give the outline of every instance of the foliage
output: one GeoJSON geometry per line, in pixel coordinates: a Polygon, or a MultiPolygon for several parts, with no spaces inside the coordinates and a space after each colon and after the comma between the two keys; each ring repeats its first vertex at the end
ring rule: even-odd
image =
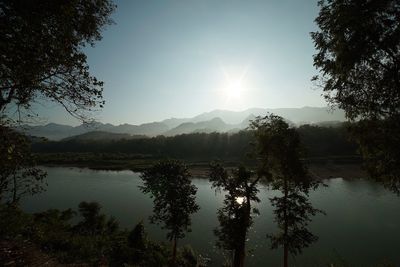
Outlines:
{"type": "Polygon", "coordinates": [[[382,1],[376,0],[328,0],[319,2],[320,10],[319,15],[315,20],[320,30],[311,34],[318,53],[314,57],[314,64],[320,71],[320,75],[314,78],[322,83],[326,98],[332,103],[345,110],[347,117],[353,120],[358,119],[362,120],[352,127],[352,137],[359,144],[361,153],[365,161],[366,168],[371,176],[396,193],[400,193],[400,175],[398,167],[400,163],[399,153],[392,147],[397,145],[400,138],[400,128],[398,123],[400,116],[400,3],[395,0],[382,1]]]}
{"type": "Polygon", "coordinates": [[[226,171],[220,163],[212,163],[209,174],[212,185],[217,190],[224,190],[226,193],[224,200],[224,206],[217,211],[220,226],[213,231],[218,238],[217,246],[222,249],[233,252],[233,266],[244,266],[245,252],[245,245],[247,238],[248,229],[253,225],[252,214],[258,214],[258,210],[251,206],[251,202],[261,202],[257,196],[258,190],[257,188],[258,178],[253,179],[252,172],[248,171],[245,167],[241,166],[232,171],[231,175],[226,171]]]}
{"type": "Polygon", "coordinates": [[[36,194],[44,189],[44,184],[43,180],[46,174],[45,172],[35,167],[35,162],[30,150],[30,144],[26,137],[13,130],[6,126],[0,125],[0,202],[4,201],[10,203],[17,204],[21,197],[27,194],[36,194]]]}
{"type": "Polygon", "coordinates": [[[319,2],[320,12],[316,20],[319,30],[311,34],[318,53],[314,57],[314,64],[319,70],[321,74],[313,79],[321,81],[327,100],[345,110],[347,117],[354,119],[358,117],[367,118],[380,118],[390,117],[399,113],[400,101],[400,3],[396,0],[381,1],[377,0],[328,0],[319,2]]]}
{"type": "Polygon", "coordinates": [[[79,204],[79,212],[83,220],[74,225],[71,225],[71,219],[76,215],[70,208],[64,211],[54,210],[50,210],[40,213],[34,214],[33,218],[34,222],[34,228],[30,234],[29,237],[41,246],[45,250],[50,253],[54,253],[62,262],[77,262],[82,261],[94,263],[103,257],[104,254],[108,255],[113,248],[114,241],[119,234],[118,226],[113,218],[108,218],[104,215],[100,213],[100,205],[94,202],[90,203],[83,202],[79,204]]]}
{"type": "Polygon", "coordinates": [[[86,235],[113,235],[118,229],[118,223],[115,218],[111,217],[107,220],[105,215],[101,214],[100,213],[101,206],[96,202],[81,202],[79,205],[79,212],[83,219],[82,221],[75,226],[75,230],[81,234],[86,235]]]}
{"type": "Polygon", "coordinates": [[[259,175],[265,177],[272,189],[281,191],[282,196],[270,198],[272,206],[274,207],[275,221],[278,224],[279,232],[274,235],[266,235],[271,241],[271,247],[275,249],[282,246],[284,250],[284,266],[288,267],[288,253],[295,255],[301,253],[303,249],[318,239],[306,228],[312,216],[316,215],[320,210],[313,208],[311,204],[308,200],[309,191],[316,188],[320,182],[313,180],[309,174],[305,165],[301,160],[303,153],[301,146],[300,137],[296,129],[290,127],[281,117],[271,114],[264,117],[258,117],[251,123],[251,127],[254,131],[256,141],[255,148],[260,162],[259,175]]]}
{"type": "MultiPolygon", "coordinates": [[[[83,153],[73,157],[66,157],[66,160],[74,160],[76,157],[76,164],[86,160],[92,160],[84,157],[84,153],[96,153],[97,159],[101,159],[101,164],[107,164],[107,161],[116,159],[129,160],[129,156],[138,158],[149,157],[171,157],[189,159],[222,159],[227,160],[232,159],[247,160],[246,156],[250,150],[249,143],[254,142],[254,137],[251,131],[242,131],[234,134],[220,133],[200,133],[188,134],[171,137],[166,137],[162,136],[151,138],[129,140],[109,141],[58,141],[37,142],[32,145],[34,151],[38,153],[83,153]]],[[[304,125],[297,128],[302,142],[307,149],[307,155],[311,157],[344,156],[356,156],[356,145],[348,140],[347,133],[347,125],[342,125],[335,127],[323,127],[312,125],[304,125]]],[[[60,156],[52,154],[48,161],[60,156]]]]}
{"type": "Polygon", "coordinates": [[[307,229],[308,223],[311,222],[311,217],[323,211],[314,208],[308,199],[308,195],[303,192],[297,191],[289,188],[287,195],[283,197],[275,197],[271,198],[271,205],[274,207],[275,221],[278,225],[280,232],[274,235],[266,235],[271,241],[271,248],[276,249],[286,245],[289,253],[293,255],[301,254],[302,250],[319,239],[307,229]]]}
{"type": "Polygon", "coordinates": [[[302,161],[301,158],[305,153],[300,144],[300,138],[296,129],[290,127],[281,117],[271,114],[264,117],[258,117],[253,121],[251,123],[250,128],[254,130],[255,142],[255,151],[259,158],[259,174],[264,176],[274,187],[278,188],[282,186],[284,180],[286,179],[294,182],[300,186],[304,185],[307,187],[307,182],[311,183],[312,182],[302,161]]]}
{"type": "Polygon", "coordinates": [[[16,238],[26,233],[26,232],[32,224],[32,220],[31,216],[30,216],[14,206],[6,205],[0,203],[0,239],[11,239],[16,238]]]}
{"type": "MultiPolygon", "coordinates": [[[[103,222],[112,221],[112,218],[100,213],[100,205],[96,203],[88,203],[82,202],[79,209],[83,220],[77,221],[76,212],[70,209],[62,211],[53,209],[31,215],[23,212],[19,208],[4,205],[0,205],[0,240],[8,239],[18,242],[31,242],[35,244],[45,252],[57,258],[59,262],[98,266],[101,260],[110,266],[167,266],[170,250],[165,244],[155,242],[148,239],[142,222],[136,225],[132,231],[121,230],[103,222]],[[89,220],[96,225],[103,225],[103,231],[76,231],[87,224],[89,220]],[[132,242],[133,238],[137,241],[132,242]]],[[[197,263],[197,256],[190,247],[185,247],[177,252],[177,263],[181,266],[194,267],[197,263]]]]}
{"type": "Polygon", "coordinates": [[[143,221],[140,221],[129,234],[128,237],[128,244],[130,247],[134,247],[140,249],[144,249],[146,245],[147,241],[147,237],[146,235],[143,221]]]}
{"type": "Polygon", "coordinates": [[[365,168],[373,179],[381,183],[390,190],[400,195],[400,151],[398,147],[400,143],[400,116],[397,117],[383,120],[373,119],[367,120],[363,120],[352,126],[351,131],[352,136],[359,146],[361,154],[363,155],[365,168]]]}
{"type": "Polygon", "coordinates": [[[185,236],[185,232],[190,231],[191,221],[190,215],[198,211],[199,207],[195,201],[195,197],[197,189],[191,182],[190,177],[191,176],[186,165],[179,161],[173,160],[165,160],[157,163],[153,166],[142,173],[141,177],[144,183],[140,188],[145,194],[150,193],[154,203],[153,214],[150,218],[152,223],[162,224],[162,229],[168,229],[167,238],[173,242],[173,262],[175,262],[177,240],[185,236]]]}
{"type": "Polygon", "coordinates": [[[198,263],[197,256],[193,249],[189,246],[184,246],[179,252],[178,260],[177,265],[180,266],[195,267],[199,266],[198,263]]]}
{"type": "Polygon", "coordinates": [[[90,75],[86,57],[82,49],[88,44],[93,46],[95,42],[101,39],[101,31],[104,27],[112,22],[109,16],[116,7],[108,0],[82,0],[64,1],[42,0],[38,1],[8,0],[0,2],[0,19],[1,23],[0,32],[1,37],[0,45],[1,57],[0,72],[0,112],[4,111],[7,105],[14,103],[19,108],[29,108],[33,101],[46,98],[61,104],[67,111],[76,117],[83,118],[82,110],[88,110],[97,105],[103,106],[102,93],[103,82],[90,75]]]}

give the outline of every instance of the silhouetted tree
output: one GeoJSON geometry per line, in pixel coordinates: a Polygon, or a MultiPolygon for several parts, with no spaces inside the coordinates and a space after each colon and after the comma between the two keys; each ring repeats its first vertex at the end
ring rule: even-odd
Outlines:
{"type": "Polygon", "coordinates": [[[397,0],[382,1],[378,0],[328,0],[319,2],[320,12],[316,20],[319,30],[311,34],[318,53],[314,55],[314,63],[320,74],[312,79],[321,83],[327,99],[333,104],[343,109],[350,120],[360,120],[359,124],[351,128],[353,137],[358,143],[370,175],[395,192],[400,193],[400,154],[393,150],[393,146],[398,146],[400,138],[400,82],[400,5],[397,0]]]}
{"type": "Polygon", "coordinates": [[[29,108],[34,100],[43,98],[43,97],[60,104],[70,113],[76,117],[83,118],[82,110],[89,110],[97,105],[103,106],[102,93],[103,82],[90,75],[83,48],[87,45],[93,46],[95,42],[101,39],[101,31],[104,27],[112,22],[109,17],[115,7],[109,0],[87,0],[65,1],[41,0],[37,1],[8,0],[0,2],[0,112],[3,112],[8,104],[13,103],[19,108],[29,108]]]}
{"type": "Polygon", "coordinates": [[[0,125],[0,203],[4,200],[9,203],[16,205],[23,195],[37,193],[43,190],[45,185],[43,181],[46,173],[35,167],[35,162],[33,157],[31,154],[29,142],[26,137],[7,127],[0,125]]]}
{"type": "Polygon", "coordinates": [[[128,244],[129,246],[137,249],[141,249],[141,250],[145,249],[147,241],[147,234],[146,234],[143,221],[140,221],[129,234],[128,239],[128,244]]]}
{"type": "Polygon", "coordinates": [[[148,245],[149,241],[148,240],[143,221],[140,221],[129,233],[127,243],[129,247],[133,250],[129,258],[133,259],[135,263],[139,264],[145,257],[146,250],[148,249],[148,245]]]}
{"type": "Polygon", "coordinates": [[[359,144],[359,150],[363,156],[364,160],[364,165],[372,179],[382,184],[388,189],[400,195],[400,149],[398,148],[400,143],[400,116],[397,118],[391,118],[382,120],[378,119],[362,120],[350,127],[352,138],[359,144]]]}
{"type": "Polygon", "coordinates": [[[172,264],[175,264],[176,260],[177,241],[185,236],[185,232],[191,231],[191,215],[199,210],[199,206],[195,203],[195,197],[197,189],[191,182],[190,178],[191,176],[186,165],[179,161],[175,160],[165,160],[157,163],[142,173],[141,177],[144,183],[140,188],[145,194],[149,193],[153,200],[154,205],[153,210],[153,214],[150,218],[152,223],[162,224],[162,228],[168,230],[167,237],[173,243],[172,256],[172,264]]]}
{"type": "Polygon", "coordinates": [[[222,249],[233,252],[232,266],[237,267],[244,266],[245,258],[245,245],[247,238],[247,234],[249,229],[253,223],[252,217],[252,213],[258,214],[258,210],[252,207],[252,202],[259,202],[257,184],[260,178],[253,178],[252,172],[241,166],[234,170],[229,174],[220,163],[212,163],[209,174],[212,185],[217,190],[224,190],[226,193],[224,201],[224,206],[217,211],[220,226],[214,231],[218,239],[217,246],[222,249]]]}
{"type": "Polygon", "coordinates": [[[16,203],[22,194],[40,192],[45,173],[34,167],[34,162],[26,139],[9,128],[6,107],[10,106],[14,107],[28,109],[35,100],[46,98],[60,104],[75,117],[84,118],[82,111],[89,110],[97,105],[102,106],[102,82],[90,75],[83,48],[88,44],[93,46],[95,42],[101,39],[100,31],[106,25],[111,23],[109,17],[115,6],[108,0],[95,1],[91,0],[63,1],[41,0],[37,1],[7,0],[0,2],[0,113],[1,124],[0,165],[1,170],[0,195],[5,188],[12,188],[13,193],[12,202],[16,203]]]}
{"type": "Polygon", "coordinates": [[[101,207],[99,203],[95,202],[81,202],[79,205],[79,212],[83,219],[82,221],[78,223],[75,227],[76,231],[80,233],[80,234],[93,236],[98,235],[112,235],[118,230],[119,226],[118,222],[117,222],[113,216],[107,219],[106,215],[100,213],[101,207]]]}
{"type": "Polygon", "coordinates": [[[271,241],[271,248],[283,247],[284,253],[284,267],[288,267],[288,259],[289,253],[293,255],[301,253],[302,249],[308,246],[318,239],[307,228],[308,223],[314,215],[320,211],[313,208],[311,204],[308,200],[309,191],[316,188],[320,182],[314,181],[308,173],[306,168],[301,160],[302,153],[299,135],[295,129],[290,127],[282,118],[271,114],[264,117],[258,117],[251,123],[250,128],[254,130],[256,142],[256,153],[260,160],[259,175],[265,176],[267,181],[273,190],[279,190],[283,195],[271,198],[271,203],[274,208],[275,220],[279,228],[279,232],[274,235],[266,235],[271,241]]]}
{"type": "Polygon", "coordinates": [[[400,6],[397,0],[380,1],[376,0],[329,0],[325,1],[319,1],[320,11],[316,21],[320,30],[311,34],[318,53],[314,56],[314,65],[320,70],[320,74],[313,79],[321,81],[327,99],[345,110],[347,116],[352,120],[358,117],[367,118],[372,118],[388,117],[399,114],[400,106],[400,37],[399,33],[400,27],[400,6]]]}
{"type": "Polygon", "coordinates": [[[322,211],[314,208],[308,200],[308,191],[300,190],[296,189],[292,184],[288,183],[279,189],[283,191],[283,196],[270,198],[271,204],[274,208],[275,219],[274,219],[278,226],[279,232],[275,234],[270,234],[266,236],[271,240],[271,248],[276,249],[280,247],[284,247],[284,266],[288,266],[288,254],[294,255],[301,254],[302,250],[307,247],[312,243],[319,239],[309,231],[307,227],[309,222],[311,222],[311,217],[322,211]]]}

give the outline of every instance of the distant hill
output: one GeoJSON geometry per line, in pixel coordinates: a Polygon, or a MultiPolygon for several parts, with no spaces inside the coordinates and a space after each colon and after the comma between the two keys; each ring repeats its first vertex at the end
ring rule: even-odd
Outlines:
{"type": "Polygon", "coordinates": [[[340,110],[331,111],[328,107],[304,107],[302,108],[281,108],[271,109],[253,108],[242,111],[216,110],[198,115],[191,119],[190,121],[194,122],[205,121],[210,120],[216,117],[221,118],[225,123],[230,124],[236,124],[240,123],[248,117],[253,115],[256,116],[263,116],[268,113],[272,113],[280,116],[296,124],[312,123],[316,123],[326,121],[344,121],[345,117],[344,112],[340,110]]]}
{"type": "Polygon", "coordinates": [[[169,127],[171,129],[176,127],[182,124],[187,122],[191,122],[191,119],[189,118],[185,118],[181,119],[177,118],[169,118],[171,119],[166,119],[161,122],[163,123],[169,127]]]}
{"type": "Polygon", "coordinates": [[[126,139],[126,140],[138,138],[146,138],[146,136],[144,135],[134,135],[118,133],[114,133],[101,131],[92,131],[86,133],[62,139],[61,141],[68,141],[72,140],[77,141],[86,141],[91,140],[89,141],[104,140],[119,140],[126,139]]]}
{"type": "Polygon", "coordinates": [[[159,135],[170,129],[167,125],[161,122],[153,122],[151,123],[147,123],[139,125],[123,124],[117,126],[113,126],[111,129],[105,130],[110,132],[117,133],[127,133],[133,135],[141,135],[154,136],[159,135]]]}
{"type": "Polygon", "coordinates": [[[219,118],[214,118],[212,119],[207,121],[195,122],[189,122],[183,123],[176,127],[164,133],[165,136],[172,136],[180,134],[185,134],[199,132],[209,133],[210,132],[226,132],[228,131],[233,127],[228,125],[221,119],[219,118]]]}
{"type": "Polygon", "coordinates": [[[156,136],[161,134],[170,129],[168,126],[160,122],[148,123],[139,125],[123,124],[115,126],[111,124],[105,124],[98,122],[88,123],[84,124],[74,127],[73,126],[50,123],[46,125],[40,126],[36,126],[24,125],[17,128],[20,131],[32,136],[44,137],[50,140],[58,141],[66,138],[91,132],[103,132],[119,134],[126,134],[134,136],[136,135],[147,136],[156,136]]]}
{"type": "Polygon", "coordinates": [[[282,117],[293,124],[299,125],[304,124],[315,124],[328,125],[336,124],[345,121],[344,111],[339,110],[331,111],[325,107],[305,107],[301,108],[285,108],[271,109],[253,108],[242,111],[216,110],[209,112],[203,113],[191,118],[171,118],[158,122],[145,123],[140,125],[124,124],[118,125],[106,124],[98,122],[84,124],[74,127],[73,126],[50,123],[46,125],[32,126],[26,125],[16,128],[30,136],[44,137],[50,140],[59,140],[74,136],[85,134],[91,132],[102,132],[103,134],[93,134],[81,138],[88,138],[92,135],[93,139],[101,136],[107,140],[110,136],[103,133],[125,134],[134,136],[139,135],[152,137],[159,135],[171,136],[180,134],[200,132],[236,132],[247,127],[250,121],[257,116],[263,116],[269,113],[273,113],[282,117]]]}
{"type": "Polygon", "coordinates": [[[44,137],[50,140],[60,140],[67,137],[81,134],[85,132],[82,127],[75,127],[67,125],[63,125],[54,123],[50,123],[46,125],[32,126],[26,125],[18,126],[17,130],[18,130],[27,134],[28,135],[38,137],[44,137]]]}

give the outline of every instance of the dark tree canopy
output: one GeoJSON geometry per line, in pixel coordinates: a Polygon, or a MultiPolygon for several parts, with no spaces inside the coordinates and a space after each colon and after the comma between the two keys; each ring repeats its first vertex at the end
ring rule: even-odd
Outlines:
{"type": "Polygon", "coordinates": [[[282,189],[288,192],[283,196],[270,198],[272,207],[274,207],[274,213],[275,217],[274,220],[278,225],[279,231],[274,234],[268,234],[267,237],[271,242],[271,248],[276,249],[282,246],[289,253],[294,256],[302,253],[303,249],[309,246],[319,238],[308,230],[308,224],[312,221],[312,217],[323,211],[314,208],[308,199],[308,193],[297,189],[292,184],[288,184],[287,187],[282,189]]]}
{"type": "Polygon", "coordinates": [[[104,102],[102,98],[103,83],[90,74],[83,48],[87,45],[93,46],[95,42],[101,39],[101,30],[108,24],[112,22],[109,17],[115,7],[110,0],[42,0],[36,1],[6,0],[0,2],[0,112],[4,112],[5,108],[10,104],[15,104],[19,108],[29,108],[34,101],[45,98],[60,104],[70,113],[79,118],[84,118],[84,111],[90,110],[96,106],[102,107],[104,102]]]}
{"type": "Polygon", "coordinates": [[[314,208],[308,200],[309,191],[317,187],[320,183],[312,178],[302,160],[303,152],[300,140],[300,136],[296,129],[290,127],[281,117],[272,114],[264,117],[258,117],[251,123],[250,128],[254,130],[256,144],[255,148],[260,161],[259,175],[265,176],[270,187],[281,192],[281,196],[270,198],[272,206],[274,207],[275,221],[278,226],[278,232],[267,236],[271,241],[271,247],[275,249],[283,246],[284,254],[283,267],[288,267],[288,262],[289,254],[296,255],[302,252],[302,250],[318,239],[310,232],[307,227],[312,217],[321,211],[314,208]]]}
{"type": "Polygon", "coordinates": [[[131,247],[133,247],[139,250],[144,250],[148,241],[147,238],[147,234],[146,234],[143,221],[140,221],[133,229],[129,234],[128,237],[128,245],[131,247]]]}
{"type": "Polygon", "coordinates": [[[43,190],[45,185],[43,180],[45,176],[45,172],[35,167],[35,160],[31,153],[29,142],[25,136],[11,129],[0,124],[0,203],[3,201],[10,203],[17,204],[21,197],[25,195],[29,195],[37,193],[43,190]]]}
{"type": "Polygon", "coordinates": [[[400,115],[399,117],[382,120],[363,120],[351,127],[351,133],[353,137],[359,145],[359,150],[364,159],[364,166],[373,180],[375,180],[391,191],[400,195],[400,151],[399,147],[400,141],[400,115]]]}
{"type": "MultiPolygon", "coordinates": [[[[66,153],[70,152],[79,153],[87,152],[104,153],[115,153],[151,155],[155,157],[170,157],[190,159],[202,159],[206,160],[215,159],[220,159],[227,160],[236,159],[240,161],[245,161],[249,159],[246,156],[251,148],[249,144],[254,141],[254,137],[251,131],[239,131],[241,132],[231,134],[225,133],[197,133],[187,134],[169,137],[160,136],[151,138],[147,138],[112,140],[89,140],[69,139],[56,142],[55,141],[35,142],[32,145],[33,151],[39,153],[66,153]]],[[[331,127],[323,127],[307,125],[303,125],[297,129],[300,135],[301,141],[307,150],[307,156],[311,157],[348,156],[357,156],[356,151],[357,145],[349,141],[347,136],[348,132],[345,126],[331,127]]]]}
{"type": "Polygon", "coordinates": [[[365,118],[386,118],[398,114],[400,110],[400,2],[396,0],[328,0],[319,2],[320,12],[315,20],[320,30],[311,34],[318,53],[314,55],[314,63],[320,74],[313,79],[320,81],[326,97],[331,103],[345,110],[347,117],[353,119],[358,117],[365,118]]]}
{"type": "Polygon", "coordinates": [[[396,0],[328,0],[319,2],[320,12],[316,20],[319,30],[311,34],[318,52],[314,57],[314,64],[321,73],[315,79],[321,82],[328,100],[344,109],[349,120],[359,119],[359,122],[351,127],[352,137],[359,145],[361,154],[365,161],[365,166],[371,177],[375,179],[394,192],[400,193],[400,156],[397,148],[400,138],[400,2],[396,0]]]}
{"type": "Polygon", "coordinates": [[[153,166],[142,173],[141,177],[145,184],[139,188],[145,193],[150,193],[154,203],[153,214],[150,218],[152,223],[162,224],[162,229],[167,229],[167,238],[173,242],[173,262],[175,262],[176,256],[176,248],[177,240],[185,237],[185,232],[191,231],[191,215],[199,210],[199,207],[195,201],[197,189],[191,182],[188,167],[182,162],[175,160],[165,160],[157,163],[153,166]]]}
{"type": "Polygon", "coordinates": [[[210,167],[209,177],[213,187],[217,190],[224,190],[226,194],[223,202],[224,206],[217,211],[218,220],[220,225],[213,231],[218,238],[217,246],[221,249],[233,252],[232,267],[239,267],[244,266],[246,252],[245,245],[248,238],[248,231],[253,223],[252,214],[259,214],[258,210],[252,206],[252,203],[258,203],[260,200],[257,195],[259,191],[257,187],[259,178],[254,176],[252,172],[241,166],[235,169],[230,173],[219,163],[213,163],[210,167]]]}
{"type": "Polygon", "coordinates": [[[258,117],[253,121],[251,123],[250,127],[253,131],[255,138],[255,147],[256,153],[259,157],[259,174],[265,176],[270,183],[279,187],[284,179],[288,179],[302,186],[308,187],[308,183],[312,183],[312,179],[308,174],[307,169],[301,159],[304,155],[304,151],[302,147],[299,134],[297,130],[289,125],[283,118],[272,114],[262,117],[258,117]]]}
{"type": "Polygon", "coordinates": [[[115,218],[111,217],[107,219],[106,215],[100,213],[101,207],[99,203],[95,202],[81,202],[79,205],[79,212],[83,220],[74,227],[76,231],[84,235],[93,235],[91,236],[100,235],[104,235],[106,234],[111,235],[115,233],[118,229],[119,225],[115,218]]]}

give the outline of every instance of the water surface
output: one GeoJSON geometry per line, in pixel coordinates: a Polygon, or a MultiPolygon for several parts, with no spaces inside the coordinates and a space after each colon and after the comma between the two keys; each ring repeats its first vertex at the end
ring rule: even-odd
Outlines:
{"type": "MultiPolygon", "coordinates": [[[[342,259],[353,266],[370,266],[387,261],[389,261],[400,267],[400,199],[376,184],[361,180],[348,181],[339,178],[326,181],[328,187],[320,188],[311,194],[311,200],[315,207],[323,210],[328,214],[316,216],[310,226],[312,232],[319,236],[319,240],[309,248],[305,249],[303,254],[291,260],[294,266],[320,266],[332,262],[338,262],[342,259]]],[[[131,228],[142,219],[145,223],[150,237],[157,240],[165,240],[165,233],[157,226],[149,224],[148,219],[152,212],[152,200],[140,192],[138,186],[142,184],[139,174],[129,171],[98,171],[76,168],[55,167],[45,168],[48,173],[47,181],[48,185],[46,192],[24,199],[22,205],[27,212],[37,212],[52,208],[64,209],[71,208],[76,209],[80,201],[97,201],[102,205],[104,213],[116,217],[122,227],[131,228]]],[[[192,179],[198,190],[196,200],[200,207],[199,212],[192,217],[192,230],[180,244],[189,244],[197,251],[213,260],[212,266],[219,266],[222,259],[221,252],[214,248],[215,238],[212,231],[218,224],[215,211],[222,205],[223,195],[215,193],[207,179],[192,179]]],[[[259,195],[261,202],[258,207],[261,214],[257,217],[249,236],[248,248],[250,249],[247,266],[280,266],[282,255],[281,250],[270,250],[268,240],[264,237],[276,229],[269,200],[275,193],[261,186],[259,195]]]]}

